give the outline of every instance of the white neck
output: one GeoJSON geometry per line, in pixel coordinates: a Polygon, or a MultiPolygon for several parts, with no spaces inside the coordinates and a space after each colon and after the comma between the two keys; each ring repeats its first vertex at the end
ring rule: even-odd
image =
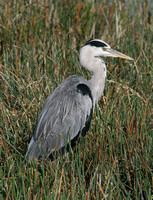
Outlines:
{"type": "Polygon", "coordinates": [[[93,76],[92,77],[88,82],[90,88],[92,92],[94,102],[94,106],[96,102],[97,104],[99,99],[103,93],[105,85],[106,73],[106,66],[104,62],[100,57],[95,57],[97,56],[93,55],[92,48],[87,48],[83,47],[80,52],[80,61],[81,65],[91,72],[92,72],[93,76]]]}
{"type": "Polygon", "coordinates": [[[103,93],[105,85],[106,73],[106,66],[103,60],[99,58],[96,58],[97,60],[95,64],[96,64],[96,68],[99,70],[94,70],[96,71],[92,72],[93,74],[92,78],[88,81],[89,83],[90,88],[91,88],[94,101],[94,103],[96,103],[97,104],[99,99],[103,93]]]}

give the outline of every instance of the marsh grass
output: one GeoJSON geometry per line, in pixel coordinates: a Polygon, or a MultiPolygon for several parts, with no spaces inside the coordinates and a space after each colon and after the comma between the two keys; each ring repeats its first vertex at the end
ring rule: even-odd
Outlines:
{"type": "Polygon", "coordinates": [[[153,5],[150,1],[135,0],[131,1],[67,1],[29,1],[12,0],[0,2],[0,120],[1,124],[0,129],[0,199],[152,199],[153,191],[153,135],[152,127],[153,123],[152,96],[153,51],[152,47],[153,41],[153,15],[152,11],[153,5]],[[107,58],[107,80],[104,95],[100,100],[93,117],[92,125],[85,139],[80,141],[76,148],[64,157],[59,159],[51,164],[49,160],[42,161],[40,174],[37,161],[25,167],[25,156],[35,123],[38,115],[46,98],[64,79],[73,74],[78,74],[88,79],[92,76],[80,66],[78,59],[80,47],[90,38],[99,38],[107,42],[114,48],[134,58],[134,63],[119,59],[107,58]]]}

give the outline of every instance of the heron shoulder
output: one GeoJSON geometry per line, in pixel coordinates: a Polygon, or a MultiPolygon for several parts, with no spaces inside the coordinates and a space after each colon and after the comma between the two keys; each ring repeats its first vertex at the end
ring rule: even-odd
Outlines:
{"type": "Polygon", "coordinates": [[[89,96],[93,102],[93,98],[92,95],[91,90],[87,84],[81,83],[77,85],[77,92],[81,92],[82,94],[82,95],[86,96],[84,95],[89,95],[89,96]]]}
{"type": "Polygon", "coordinates": [[[47,99],[44,105],[44,107],[48,107],[50,105],[47,105],[53,102],[53,101],[57,101],[57,102],[62,100],[65,99],[73,97],[75,94],[76,96],[78,91],[82,92],[83,96],[85,93],[89,93],[91,97],[91,91],[88,84],[88,81],[86,80],[82,77],[75,75],[74,75],[65,79],[52,93],[47,99]]]}

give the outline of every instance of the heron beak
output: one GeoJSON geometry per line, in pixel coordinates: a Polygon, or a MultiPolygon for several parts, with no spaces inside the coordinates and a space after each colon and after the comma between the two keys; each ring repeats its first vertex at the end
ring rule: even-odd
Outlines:
{"type": "Polygon", "coordinates": [[[113,57],[118,57],[129,60],[134,60],[134,59],[130,57],[115,50],[111,49],[104,49],[109,53],[108,56],[113,57]]]}

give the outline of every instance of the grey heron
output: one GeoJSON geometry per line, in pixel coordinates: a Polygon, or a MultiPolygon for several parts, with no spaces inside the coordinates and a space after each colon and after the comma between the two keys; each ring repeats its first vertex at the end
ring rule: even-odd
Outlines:
{"type": "Polygon", "coordinates": [[[36,158],[39,160],[48,156],[53,160],[57,155],[55,157],[55,151],[59,152],[63,154],[65,149],[71,144],[72,148],[74,146],[80,134],[84,137],[89,129],[91,122],[95,106],[103,93],[106,79],[106,66],[104,62],[101,57],[118,57],[129,60],[134,60],[130,57],[112,49],[107,43],[98,39],[94,39],[87,42],[80,50],[80,54],[79,59],[81,65],[92,73],[92,77],[90,80],[86,80],[82,77],[75,75],[69,77],[62,82],[53,92],[47,99],[43,107],[37,120],[32,139],[31,139],[26,156],[30,162],[36,158]]]}

